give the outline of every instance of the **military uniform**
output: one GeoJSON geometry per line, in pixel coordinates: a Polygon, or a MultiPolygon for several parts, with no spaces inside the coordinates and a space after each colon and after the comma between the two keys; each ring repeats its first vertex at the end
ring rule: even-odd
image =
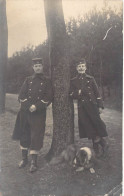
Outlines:
{"type": "Polygon", "coordinates": [[[92,139],[96,138],[96,136],[104,137],[108,135],[107,134],[105,123],[101,120],[99,113],[99,108],[104,108],[102,100],[99,93],[98,87],[95,81],[94,77],[90,76],[85,73],[83,74],[78,74],[75,78],[71,79],[70,86],[70,94],[71,98],[79,100],[78,101],[78,116],[79,134],[80,138],[87,138],[92,139]]]}
{"type": "Polygon", "coordinates": [[[43,75],[43,67],[42,58],[34,58],[33,60],[32,58],[33,64],[34,75],[26,78],[21,88],[18,99],[21,105],[20,111],[18,113],[12,138],[15,140],[16,139],[20,140],[20,145],[22,152],[22,159],[20,163],[19,164],[19,168],[22,168],[26,166],[28,162],[28,149],[30,149],[31,159],[31,163],[30,172],[35,172],[37,169],[37,156],[39,151],[43,146],[43,142],[45,130],[46,116],[46,109],[48,105],[52,102],[52,87],[50,79],[49,79],[43,75]]]}
{"type": "Polygon", "coordinates": [[[13,135],[13,139],[19,139],[20,141],[21,149],[30,148],[30,151],[39,151],[43,145],[44,134],[45,130],[46,114],[46,109],[49,104],[52,100],[52,88],[50,79],[46,77],[42,74],[34,74],[33,76],[27,77],[20,91],[19,96],[18,98],[21,105],[21,107],[19,113],[18,113],[14,131],[13,135]],[[36,111],[32,112],[28,111],[31,105],[35,105],[36,107],[36,111]]]}

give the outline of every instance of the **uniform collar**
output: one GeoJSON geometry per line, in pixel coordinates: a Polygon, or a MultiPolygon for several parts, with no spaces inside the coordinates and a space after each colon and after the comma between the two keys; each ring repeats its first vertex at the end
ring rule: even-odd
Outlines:
{"type": "Polygon", "coordinates": [[[87,74],[85,73],[81,74],[78,74],[77,76],[79,79],[87,76],[87,74]]]}
{"type": "Polygon", "coordinates": [[[42,73],[38,74],[34,73],[32,77],[33,78],[38,78],[43,79],[44,78],[44,74],[42,73]]]}

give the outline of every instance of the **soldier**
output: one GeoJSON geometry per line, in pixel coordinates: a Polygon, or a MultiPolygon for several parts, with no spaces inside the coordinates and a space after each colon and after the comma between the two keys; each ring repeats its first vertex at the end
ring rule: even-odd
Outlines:
{"type": "Polygon", "coordinates": [[[101,120],[100,115],[100,114],[104,108],[103,103],[101,97],[99,93],[98,87],[95,80],[93,76],[88,75],[85,73],[86,69],[86,62],[84,58],[76,67],[78,74],[75,78],[71,79],[70,86],[70,98],[78,100],[78,116],[79,134],[80,138],[85,138],[92,139],[94,151],[98,157],[101,155],[99,150],[99,146],[100,144],[103,152],[102,155],[106,153],[107,151],[108,145],[103,137],[107,137],[107,133],[105,123],[101,120]]]}
{"type": "Polygon", "coordinates": [[[34,75],[26,78],[21,88],[18,99],[21,105],[20,111],[19,112],[17,116],[15,127],[13,134],[13,139],[19,139],[20,141],[20,145],[22,152],[22,160],[19,164],[19,168],[22,168],[26,166],[28,162],[28,149],[30,149],[31,159],[32,157],[31,163],[30,172],[33,172],[37,170],[37,156],[39,151],[43,146],[43,142],[45,130],[46,114],[46,110],[48,105],[51,103],[52,99],[52,88],[50,79],[44,76],[43,72],[43,68],[42,59],[40,58],[36,58],[34,59],[33,60],[33,65],[34,75]]]}

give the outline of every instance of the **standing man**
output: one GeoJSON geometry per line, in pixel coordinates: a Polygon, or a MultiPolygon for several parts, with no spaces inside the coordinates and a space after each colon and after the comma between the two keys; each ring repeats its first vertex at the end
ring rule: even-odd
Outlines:
{"type": "Polygon", "coordinates": [[[104,108],[102,100],[99,93],[98,87],[95,81],[94,77],[90,76],[85,73],[86,69],[86,62],[84,58],[80,63],[78,63],[76,67],[78,74],[76,77],[71,80],[70,85],[70,98],[78,100],[78,116],[79,134],[80,138],[85,138],[92,139],[93,145],[94,150],[97,156],[100,156],[99,147],[100,144],[104,155],[106,153],[108,146],[106,142],[106,141],[102,138],[107,136],[107,133],[105,123],[101,120],[100,115],[100,114],[104,108]]]}
{"type": "Polygon", "coordinates": [[[22,160],[19,164],[19,168],[22,168],[26,166],[28,162],[28,151],[30,148],[31,162],[30,172],[33,172],[37,170],[37,156],[39,151],[43,146],[43,142],[45,130],[46,116],[46,112],[47,106],[51,103],[52,99],[52,87],[50,79],[44,76],[43,71],[43,66],[42,59],[40,58],[36,58],[34,59],[33,60],[33,68],[34,72],[33,76],[27,77],[22,86],[19,95],[18,99],[21,105],[20,111],[19,112],[17,116],[15,127],[13,134],[13,139],[19,139],[20,141],[20,145],[22,152],[22,160]]]}

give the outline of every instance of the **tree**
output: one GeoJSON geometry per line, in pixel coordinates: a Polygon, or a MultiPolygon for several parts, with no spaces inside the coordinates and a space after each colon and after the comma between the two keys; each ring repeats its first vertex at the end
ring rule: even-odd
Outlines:
{"type": "Polygon", "coordinates": [[[63,12],[62,7],[62,0],[53,0],[55,1],[48,0],[44,0],[45,9],[46,21],[47,30],[48,34],[49,48],[50,61],[51,69],[51,75],[54,95],[53,106],[53,136],[51,148],[48,154],[49,159],[52,156],[57,155],[69,144],[70,144],[74,142],[74,137],[73,110],[73,106],[72,102],[69,97],[70,75],[70,67],[68,62],[67,53],[67,49],[66,44],[67,40],[66,29],[65,25],[63,12]]]}
{"type": "Polygon", "coordinates": [[[5,84],[6,70],[7,60],[8,44],[8,33],[7,26],[6,9],[6,1],[4,0],[0,0],[0,113],[3,113],[5,109],[5,84]]]}

